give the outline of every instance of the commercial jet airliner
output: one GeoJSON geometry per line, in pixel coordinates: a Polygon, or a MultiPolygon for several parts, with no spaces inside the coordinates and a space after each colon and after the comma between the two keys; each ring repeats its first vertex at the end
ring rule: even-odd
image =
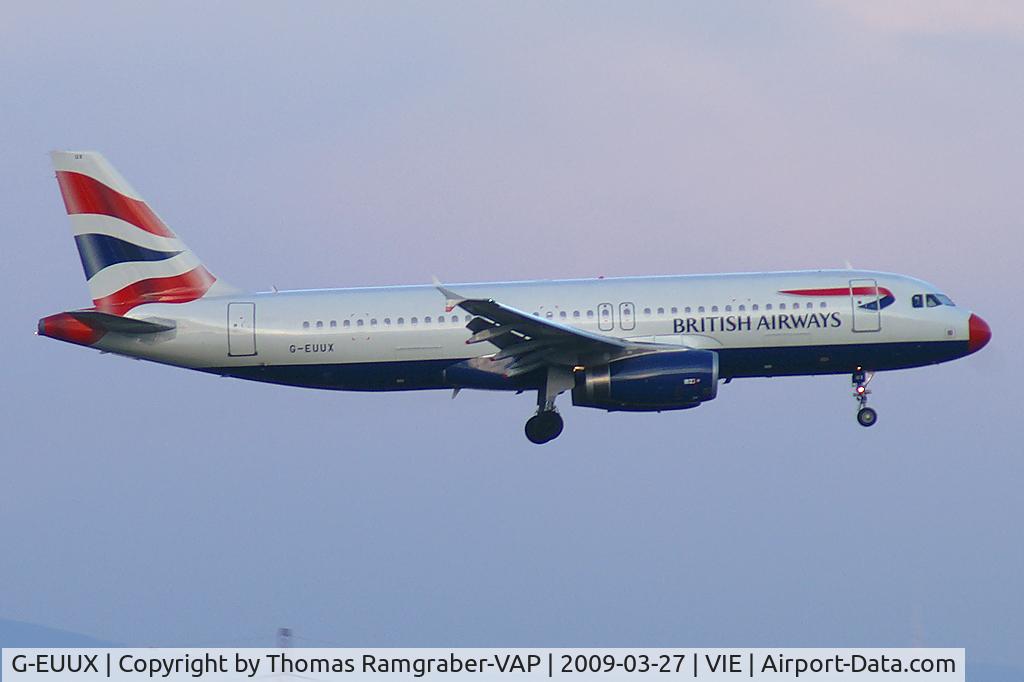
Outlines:
{"type": "Polygon", "coordinates": [[[215,277],[99,153],[61,151],[51,155],[93,303],[92,307],[54,314],[39,320],[38,334],[108,352],[231,377],[310,388],[367,391],[480,389],[537,392],[537,410],[524,427],[528,440],[539,445],[557,438],[564,426],[554,401],[562,392],[570,392],[573,405],[616,411],[662,411],[692,408],[717,397],[719,384],[736,378],[849,373],[861,426],[875,425],[878,415],[867,403],[873,372],[937,364],[976,352],[989,342],[991,330],[981,317],[961,308],[931,284],[902,275],[849,269],[808,271],[459,284],[246,293],[215,277]]]}

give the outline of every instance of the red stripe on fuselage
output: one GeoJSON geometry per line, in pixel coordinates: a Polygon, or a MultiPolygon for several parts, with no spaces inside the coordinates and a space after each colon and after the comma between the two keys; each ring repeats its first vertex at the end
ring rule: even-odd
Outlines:
{"type": "MultiPolygon", "coordinates": [[[[821,297],[821,296],[868,295],[873,295],[875,292],[875,287],[838,287],[834,288],[807,289],[789,290],[783,290],[778,293],[793,295],[821,297]]],[[[891,296],[892,292],[886,288],[878,286],[877,290],[879,297],[891,296]]]]}
{"type": "Polygon", "coordinates": [[[105,312],[121,315],[136,306],[149,303],[183,303],[192,301],[202,297],[217,279],[201,265],[180,275],[166,277],[146,279],[133,283],[114,293],[93,301],[96,309],[105,312]]]}
{"type": "Polygon", "coordinates": [[[174,233],[161,221],[145,202],[128,197],[89,176],[69,171],[57,171],[57,178],[68,214],[98,214],[118,218],[152,234],[165,237],[175,237],[174,233]]]}

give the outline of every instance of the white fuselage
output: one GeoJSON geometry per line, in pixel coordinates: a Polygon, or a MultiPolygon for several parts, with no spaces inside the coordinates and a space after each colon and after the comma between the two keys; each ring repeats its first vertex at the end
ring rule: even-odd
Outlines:
{"type": "MultiPolygon", "coordinates": [[[[822,271],[676,276],[450,285],[463,296],[495,300],[529,314],[583,330],[612,337],[718,351],[721,358],[721,378],[848,372],[857,367],[881,370],[932,364],[967,354],[970,312],[951,305],[913,305],[914,297],[939,293],[932,285],[906,276],[868,271],[822,271]]],[[[206,298],[187,303],[139,305],[128,313],[131,318],[174,321],[174,331],[141,337],[108,334],[94,347],[159,362],[259,380],[327,388],[376,390],[450,387],[443,370],[451,363],[492,354],[498,349],[486,342],[467,346],[469,314],[457,308],[446,311],[445,296],[431,285],[276,292],[206,298]]]]}

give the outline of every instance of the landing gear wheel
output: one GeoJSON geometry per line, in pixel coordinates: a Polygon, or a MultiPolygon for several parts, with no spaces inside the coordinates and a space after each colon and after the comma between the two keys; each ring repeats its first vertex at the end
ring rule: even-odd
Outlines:
{"type": "Polygon", "coordinates": [[[857,411],[857,419],[860,425],[865,427],[869,427],[875,424],[877,420],[877,414],[875,410],[869,407],[863,407],[857,411]]]}
{"type": "Polygon", "coordinates": [[[877,420],[877,414],[874,409],[867,407],[868,395],[872,392],[868,389],[868,385],[872,380],[875,372],[865,371],[863,367],[857,367],[852,375],[852,383],[854,387],[853,395],[858,403],[857,422],[864,427],[869,427],[875,424],[877,420]]]}
{"type": "Polygon", "coordinates": [[[527,422],[525,428],[525,434],[530,441],[535,444],[544,444],[554,439],[560,435],[564,427],[564,423],[561,417],[557,412],[551,411],[543,411],[530,418],[527,422]]]}

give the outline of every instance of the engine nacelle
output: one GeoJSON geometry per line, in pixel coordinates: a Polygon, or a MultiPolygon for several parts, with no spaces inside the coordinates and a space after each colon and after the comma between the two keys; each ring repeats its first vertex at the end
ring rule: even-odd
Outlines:
{"type": "Polygon", "coordinates": [[[663,351],[626,358],[576,372],[572,399],[573,405],[598,408],[610,411],[661,411],[691,408],[716,397],[718,382],[718,356],[713,350],[682,350],[678,351],[663,351]]]}

